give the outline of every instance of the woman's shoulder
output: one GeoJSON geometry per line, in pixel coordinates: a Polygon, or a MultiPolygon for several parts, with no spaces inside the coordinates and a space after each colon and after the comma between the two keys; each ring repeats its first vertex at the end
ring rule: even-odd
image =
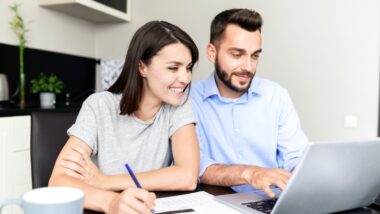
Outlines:
{"type": "Polygon", "coordinates": [[[85,101],[86,105],[90,105],[90,106],[103,108],[106,107],[113,107],[118,106],[120,101],[121,95],[112,93],[108,91],[103,91],[101,92],[97,92],[90,95],[85,101]]]}
{"type": "Polygon", "coordinates": [[[188,118],[193,118],[193,112],[190,98],[188,98],[188,99],[181,104],[182,105],[175,106],[168,104],[164,104],[163,109],[163,114],[165,114],[171,120],[177,120],[180,118],[185,118],[190,117],[188,118]]]}

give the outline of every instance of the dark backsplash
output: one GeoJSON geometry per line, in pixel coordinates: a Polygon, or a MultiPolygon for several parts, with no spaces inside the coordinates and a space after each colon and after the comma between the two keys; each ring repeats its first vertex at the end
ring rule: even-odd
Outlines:
{"type": "MultiPolygon", "coordinates": [[[[54,73],[64,82],[64,88],[62,93],[57,95],[57,106],[64,106],[67,92],[70,94],[70,105],[80,105],[89,95],[95,91],[95,75],[96,59],[41,50],[36,49],[26,48],[24,58],[26,83],[25,87],[26,99],[26,105],[33,106],[39,106],[39,94],[31,94],[30,89],[30,81],[42,72],[47,74],[54,73]]],[[[9,45],[0,43],[0,73],[3,73],[19,82],[19,51],[18,46],[9,45]]],[[[12,92],[16,86],[10,80],[10,89],[12,92]]],[[[18,104],[18,96],[13,99],[18,104]]]]}

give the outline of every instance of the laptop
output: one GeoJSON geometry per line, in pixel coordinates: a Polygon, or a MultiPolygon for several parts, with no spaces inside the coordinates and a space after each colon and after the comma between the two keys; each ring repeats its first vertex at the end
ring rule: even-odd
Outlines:
{"type": "Polygon", "coordinates": [[[219,201],[235,208],[244,213],[271,213],[275,214],[314,213],[329,213],[352,209],[369,205],[374,202],[380,190],[380,138],[372,140],[336,142],[312,143],[308,145],[284,191],[280,192],[278,198],[274,200],[268,200],[267,196],[262,192],[245,192],[216,196],[215,198],[219,201]]]}

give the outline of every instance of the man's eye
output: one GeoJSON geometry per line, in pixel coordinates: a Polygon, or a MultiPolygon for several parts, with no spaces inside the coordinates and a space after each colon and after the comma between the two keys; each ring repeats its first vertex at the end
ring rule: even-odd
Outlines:
{"type": "Polygon", "coordinates": [[[240,57],[242,55],[239,53],[232,53],[230,54],[234,57],[240,57]]]}
{"type": "Polygon", "coordinates": [[[257,59],[261,56],[259,54],[255,54],[255,56],[254,54],[252,58],[255,59],[257,59]]]}

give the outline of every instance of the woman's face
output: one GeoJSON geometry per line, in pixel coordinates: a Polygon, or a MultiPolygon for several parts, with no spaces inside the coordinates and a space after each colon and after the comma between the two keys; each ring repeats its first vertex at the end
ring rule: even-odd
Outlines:
{"type": "Polygon", "coordinates": [[[190,50],[184,45],[178,42],[165,46],[151,59],[151,63],[147,65],[141,62],[139,69],[144,81],[143,99],[149,99],[155,102],[162,103],[162,102],[177,106],[181,104],[181,100],[185,99],[186,94],[184,92],[186,88],[191,81],[191,77],[192,59],[190,50]]]}

